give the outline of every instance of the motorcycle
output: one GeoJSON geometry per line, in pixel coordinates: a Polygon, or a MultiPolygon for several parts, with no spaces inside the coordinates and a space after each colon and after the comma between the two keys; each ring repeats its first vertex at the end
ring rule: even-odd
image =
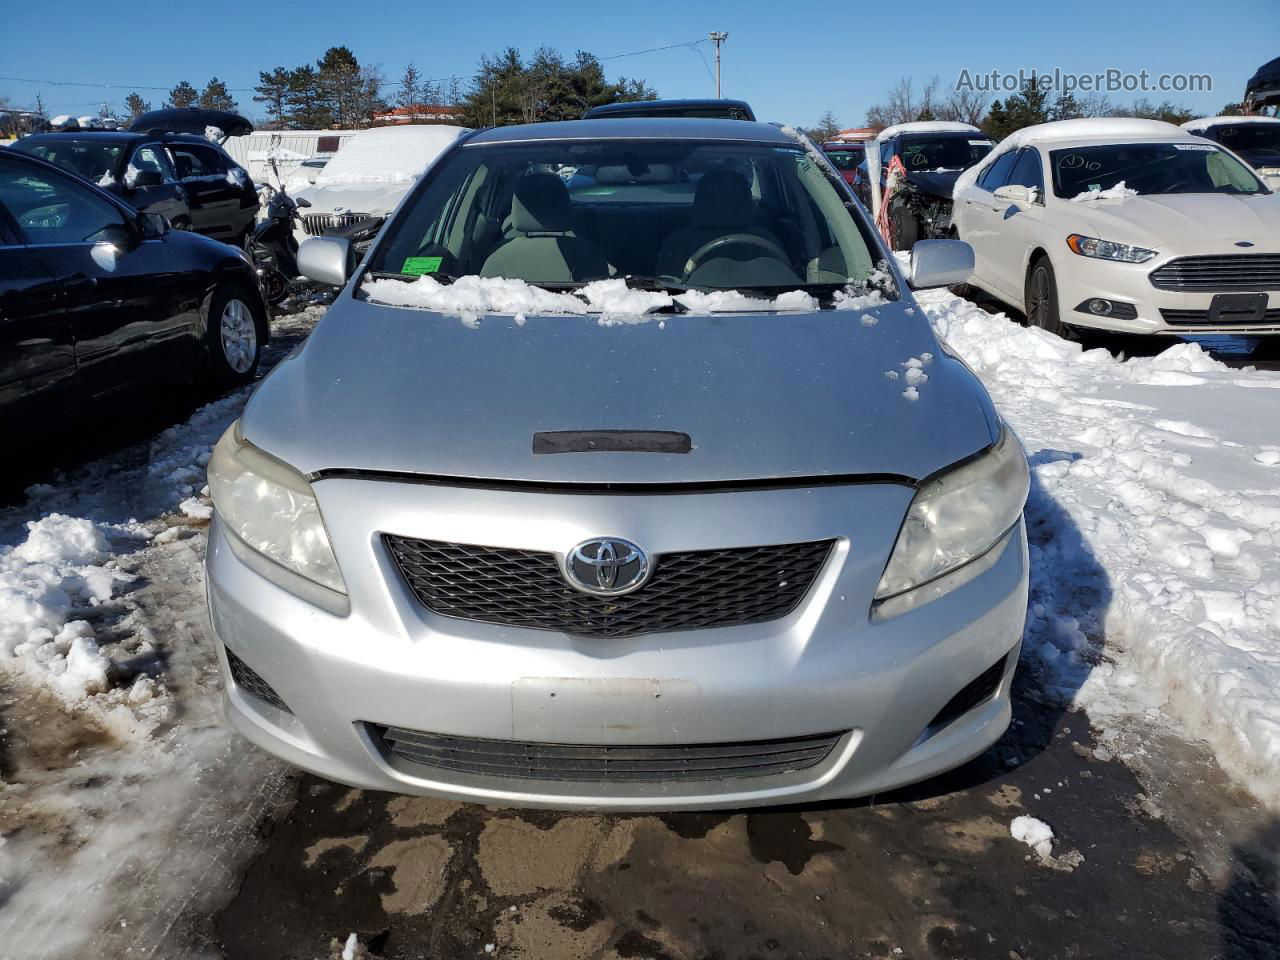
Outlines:
{"type": "Polygon", "coordinates": [[[258,188],[267,198],[266,216],[254,229],[250,244],[250,255],[254,263],[268,303],[274,306],[284,300],[289,294],[292,280],[298,276],[297,258],[298,244],[294,234],[294,222],[300,219],[299,208],[311,206],[305,198],[295,199],[289,196],[283,185],[278,188],[262,183],[258,188]]]}

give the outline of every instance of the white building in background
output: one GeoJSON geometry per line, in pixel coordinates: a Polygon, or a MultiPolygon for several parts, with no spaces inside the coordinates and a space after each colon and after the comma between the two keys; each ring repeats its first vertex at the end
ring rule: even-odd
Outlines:
{"type": "Polygon", "coordinates": [[[237,162],[247,170],[254,181],[278,186],[301,172],[300,168],[304,161],[332,157],[358,130],[296,130],[270,131],[262,130],[245,136],[228,138],[222,146],[237,162]],[[279,183],[271,170],[269,160],[274,156],[280,179],[279,183]]]}

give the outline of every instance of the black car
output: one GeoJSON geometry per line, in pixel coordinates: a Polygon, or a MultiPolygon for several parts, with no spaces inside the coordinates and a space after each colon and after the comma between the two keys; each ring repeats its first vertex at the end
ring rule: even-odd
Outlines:
{"type": "MultiPolygon", "coordinates": [[[[888,128],[879,135],[881,201],[886,203],[894,250],[906,250],[922,238],[945,238],[951,235],[952,191],[961,172],[977,163],[995,147],[994,142],[975,127],[959,123],[922,122],[904,124],[888,128]],[[904,175],[891,185],[888,174],[895,158],[900,162],[904,175]]],[[[867,161],[863,160],[854,179],[854,189],[869,210],[871,198],[867,161]]]]}
{"type": "Polygon", "coordinates": [[[1280,176],[1280,119],[1269,117],[1229,117],[1225,116],[1187,122],[1182,127],[1194,134],[1217,142],[1235,153],[1251,165],[1254,169],[1268,178],[1280,176]]]}
{"type": "Polygon", "coordinates": [[[726,99],[670,99],[665,100],[630,101],[606,104],[591,108],[584,115],[583,119],[635,117],[661,117],[665,118],[684,117],[711,119],[716,118],[755,121],[756,117],[750,106],[745,101],[726,99]]]}
{"type": "Polygon", "coordinates": [[[164,215],[178,230],[192,230],[242,247],[253,227],[260,204],[252,178],[217,144],[204,137],[191,134],[156,131],[152,133],[78,130],[34,135],[16,142],[10,149],[44,159],[89,180],[121,198],[140,212],[164,215]]]}
{"type": "Polygon", "coordinates": [[[224,386],[247,382],[254,376],[268,333],[267,310],[251,263],[242,252],[198,234],[170,229],[162,217],[138,212],[112,194],[43,160],[11,150],[0,150],[0,436],[34,439],[74,414],[94,411],[102,400],[136,384],[157,379],[186,383],[204,376],[224,386]]]}

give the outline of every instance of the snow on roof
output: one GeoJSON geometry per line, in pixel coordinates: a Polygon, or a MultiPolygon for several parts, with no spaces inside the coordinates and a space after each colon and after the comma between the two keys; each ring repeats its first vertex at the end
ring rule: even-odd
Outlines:
{"type": "Polygon", "coordinates": [[[1029,126],[1016,131],[1003,140],[980,162],[961,173],[953,189],[953,197],[974,183],[981,172],[1004,154],[1030,144],[1097,140],[1101,141],[1130,142],[1147,140],[1162,141],[1185,141],[1190,135],[1187,131],[1173,124],[1162,121],[1134,118],[1105,117],[1064,120],[1029,126]]]}
{"type": "Polygon", "coordinates": [[[326,166],[317,181],[317,186],[358,183],[403,182],[415,179],[450,145],[469,129],[448,125],[411,125],[379,128],[362,131],[351,138],[326,166]]]}
{"type": "Polygon", "coordinates": [[[1222,125],[1261,124],[1280,124],[1280,118],[1265,116],[1217,116],[1215,117],[1198,118],[1186,122],[1181,125],[1181,129],[1195,133],[1206,130],[1213,126],[1222,125]]]}
{"type": "Polygon", "coordinates": [[[876,139],[882,141],[901,134],[945,133],[981,133],[980,129],[970,124],[951,121],[915,121],[890,126],[879,133],[876,139]]]}

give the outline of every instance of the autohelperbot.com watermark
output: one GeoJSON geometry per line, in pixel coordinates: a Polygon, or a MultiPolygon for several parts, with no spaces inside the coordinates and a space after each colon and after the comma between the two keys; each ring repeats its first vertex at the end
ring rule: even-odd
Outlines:
{"type": "Polygon", "coordinates": [[[1113,68],[1091,73],[1078,73],[1055,68],[1048,70],[1021,68],[1016,71],[998,71],[974,72],[966,68],[961,70],[954,88],[958,92],[965,91],[992,94],[1020,92],[1033,83],[1043,91],[1063,94],[1086,93],[1191,93],[1212,92],[1213,76],[1206,73],[1159,73],[1146,70],[1130,71],[1113,68]]]}

